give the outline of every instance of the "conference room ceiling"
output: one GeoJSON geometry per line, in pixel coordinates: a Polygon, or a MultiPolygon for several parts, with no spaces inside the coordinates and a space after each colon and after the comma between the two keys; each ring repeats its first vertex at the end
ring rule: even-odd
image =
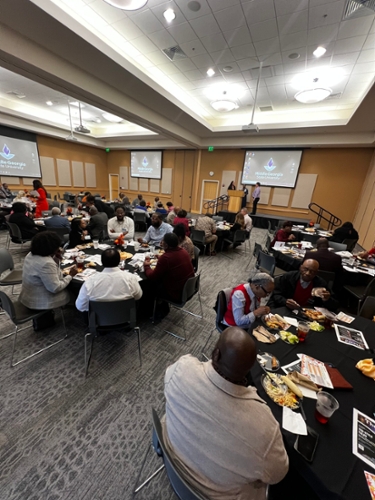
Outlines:
{"type": "MultiPolygon", "coordinates": [[[[375,13],[370,9],[360,8],[351,16],[345,15],[348,0],[199,0],[199,11],[190,10],[188,0],[149,0],[144,8],[132,12],[118,9],[101,0],[4,0],[4,6],[10,9],[2,17],[1,22],[55,53],[69,59],[72,63],[94,75],[92,56],[103,69],[103,74],[97,69],[96,77],[109,83],[108,69],[113,76],[111,85],[145,107],[172,121],[173,128],[148,115],[106,100],[85,88],[79,96],[71,83],[71,91],[62,93],[57,82],[43,80],[55,89],[46,100],[41,94],[33,98],[31,92],[25,92],[30,98],[29,107],[40,108],[38,118],[55,92],[59,95],[55,100],[70,98],[84,102],[88,124],[83,120],[95,138],[121,140],[121,129],[114,134],[90,120],[98,114],[97,108],[117,114],[126,120],[134,139],[151,132],[159,134],[152,139],[170,140],[170,147],[181,140],[181,145],[204,146],[207,142],[227,147],[231,145],[240,147],[246,142],[269,143],[270,136],[285,137],[278,144],[292,142],[284,136],[297,135],[304,136],[307,144],[317,145],[329,143],[323,137],[330,133],[333,145],[338,134],[358,134],[353,144],[374,145],[375,124],[367,109],[375,103],[375,13]],[[307,87],[325,87],[332,91],[329,98],[314,104],[303,104],[295,99],[296,92],[307,87]],[[257,82],[261,64],[262,68],[253,122],[259,127],[259,133],[251,131],[245,136],[241,128],[251,121],[257,82]],[[216,111],[211,105],[216,100],[230,100],[237,108],[229,112],[216,111]],[[171,62],[162,50],[178,46],[186,56],[171,62]],[[168,7],[174,10],[176,18],[169,24],[162,15],[168,7]],[[323,57],[317,58],[312,53],[319,45],[327,49],[323,57]],[[31,13],[26,22],[22,17],[25,12],[23,6],[31,13]],[[210,67],[216,72],[210,79],[206,73],[210,67]],[[44,29],[37,32],[38,20],[44,29]],[[52,28],[58,37],[51,39],[52,28]],[[83,62],[80,52],[87,56],[83,62]],[[32,3],[39,9],[25,5],[32,3]],[[313,134],[315,139],[306,138],[313,134]]],[[[0,87],[3,112],[5,107],[0,71],[0,87]]],[[[18,71],[5,58],[3,66],[18,71]]],[[[31,78],[41,83],[40,75],[30,73],[31,78]]],[[[61,112],[57,107],[47,113],[61,112]]]]}

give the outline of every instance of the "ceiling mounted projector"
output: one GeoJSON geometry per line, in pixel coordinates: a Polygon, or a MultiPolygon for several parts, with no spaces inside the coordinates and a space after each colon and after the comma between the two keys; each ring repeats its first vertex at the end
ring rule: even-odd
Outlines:
{"type": "Polygon", "coordinates": [[[259,129],[257,125],[253,123],[251,123],[242,127],[242,132],[247,133],[254,132],[259,133],[259,129]]]}
{"type": "Polygon", "coordinates": [[[75,131],[81,133],[87,134],[91,133],[90,129],[86,128],[84,125],[80,124],[80,125],[74,128],[75,131]]]}

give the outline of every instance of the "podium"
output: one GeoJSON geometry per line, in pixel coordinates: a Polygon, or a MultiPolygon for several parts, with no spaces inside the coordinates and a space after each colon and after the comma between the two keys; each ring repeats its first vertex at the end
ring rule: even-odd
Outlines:
{"type": "Polygon", "coordinates": [[[228,211],[237,213],[241,210],[242,200],[242,199],[244,195],[244,191],[242,190],[228,190],[227,194],[228,194],[229,198],[228,211]]]}

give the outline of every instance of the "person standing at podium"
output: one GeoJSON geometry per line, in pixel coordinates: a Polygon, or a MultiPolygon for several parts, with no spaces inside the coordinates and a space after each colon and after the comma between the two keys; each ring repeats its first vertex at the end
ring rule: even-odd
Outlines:
{"type": "Polygon", "coordinates": [[[235,187],[234,182],[233,179],[228,187],[228,190],[236,190],[236,185],[235,187]]]}
{"type": "Polygon", "coordinates": [[[253,202],[252,212],[251,215],[255,215],[256,214],[257,206],[258,202],[259,202],[261,191],[259,182],[257,182],[255,186],[255,188],[252,194],[253,202]]]}
{"type": "Polygon", "coordinates": [[[243,191],[244,193],[242,198],[241,209],[244,208],[246,208],[247,200],[248,190],[244,184],[243,186],[243,191]]]}

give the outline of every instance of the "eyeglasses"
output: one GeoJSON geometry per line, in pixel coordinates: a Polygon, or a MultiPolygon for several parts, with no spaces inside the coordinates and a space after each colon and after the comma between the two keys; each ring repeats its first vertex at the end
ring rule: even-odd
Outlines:
{"type": "Polygon", "coordinates": [[[267,296],[271,294],[271,292],[268,292],[262,285],[258,285],[259,289],[260,287],[266,295],[267,296]]]}

